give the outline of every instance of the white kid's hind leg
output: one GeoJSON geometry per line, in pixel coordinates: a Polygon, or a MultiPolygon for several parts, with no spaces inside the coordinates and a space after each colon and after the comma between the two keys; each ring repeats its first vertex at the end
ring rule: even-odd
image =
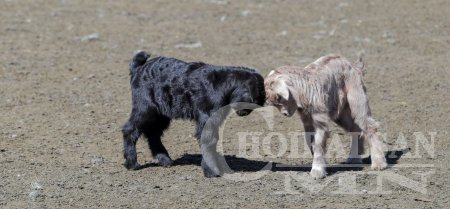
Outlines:
{"type": "Polygon", "coordinates": [[[379,137],[376,126],[377,126],[376,122],[371,118],[369,118],[369,126],[367,130],[364,135],[368,141],[370,146],[371,158],[372,163],[371,168],[374,170],[381,170],[387,167],[387,164],[384,152],[384,145],[380,138],[379,137]]]}
{"type": "Polygon", "coordinates": [[[371,157],[372,163],[372,169],[379,170],[386,168],[387,165],[386,160],[384,155],[383,144],[379,137],[377,133],[378,124],[371,116],[371,114],[367,96],[365,90],[361,77],[356,77],[355,75],[351,75],[354,76],[346,82],[347,88],[347,99],[351,112],[352,118],[354,119],[354,123],[359,126],[362,131],[363,136],[370,146],[371,157]]]}

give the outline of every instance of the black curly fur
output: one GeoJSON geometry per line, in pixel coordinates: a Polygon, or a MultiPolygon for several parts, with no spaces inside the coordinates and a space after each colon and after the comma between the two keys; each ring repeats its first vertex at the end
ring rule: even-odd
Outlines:
{"type": "MultiPolygon", "coordinates": [[[[202,130],[209,117],[221,108],[230,104],[240,102],[252,103],[262,106],[265,101],[264,82],[262,76],[253,69],[241,67],[218,66],[197,62],[185,62],[174,58],[158,57],[147,60],[151,54],[144,52],[138,52],[129,64],[131,76],[130,80],[132,92],[132,109],[130,117],[123,127],[125,167],[129,169],[137,169],[138,167],[135,144],[142,133],[147,137],[149,146],[153,156],[158,159],[161,165],[166,166],[172,165],[172,161],[161,141],[162,134],[169,126],[171,119],[193,120],[197,124],[195,135],[198,139],[202,138],[202,130]]],[[[250,113],[251,109],[237,110],[237,115],[244,116],[250,113]]],[[[203,167],[206,176],[217,176],[210,173],[207,168],[203,167]]]]}

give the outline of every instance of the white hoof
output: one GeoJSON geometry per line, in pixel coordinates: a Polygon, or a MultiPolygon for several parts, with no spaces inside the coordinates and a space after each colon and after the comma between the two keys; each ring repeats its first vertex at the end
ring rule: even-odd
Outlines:
{"type": "Polygon", "coordinates": [[[320,179],[325,177],[327,173],[326,174],[325,168],[321,167],[313,167],[310,173],[313,178],[316,179],[320,179]]]}
{"type": "Polygon", "coordinates": [[[387,166],[387,164],[385,158],[382,158],[378,159],[372,159],[372,163],[371,168],[374,170],[382,170],[386,168],[387,166]]]}

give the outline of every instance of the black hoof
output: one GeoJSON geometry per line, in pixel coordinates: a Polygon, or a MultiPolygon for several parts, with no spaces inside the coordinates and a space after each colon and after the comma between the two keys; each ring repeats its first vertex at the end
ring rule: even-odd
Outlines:
{"type": "Polygon", "coordinates": [[[137,162],[132,162],[126,161],[123,165],[129,170],[137,170],[141,167],[140,166],[137,162]]]}
{"type": "Polygon", "coordinates": [[[159,162],[159,166],[160,165],[164,167],[171,167],[173,164],[173,160],[165,154],[158,154],[157,153],[156,158],[159,162]]]}

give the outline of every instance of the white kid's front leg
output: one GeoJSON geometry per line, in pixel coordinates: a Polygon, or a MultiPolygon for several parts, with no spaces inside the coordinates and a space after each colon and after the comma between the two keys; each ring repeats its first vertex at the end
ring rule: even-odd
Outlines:
{"type": "Polygon", "coordinates": [[[325,158],[326,148],[326,142],[328,133],[323,129],[321,128],[316,128],[313,145],[312,144],[314,154],[313,155],[314,159],[312,164],[311,175],[314,179],[318,179],[323,178],[326,176],[326,162],[325,158]]]}

